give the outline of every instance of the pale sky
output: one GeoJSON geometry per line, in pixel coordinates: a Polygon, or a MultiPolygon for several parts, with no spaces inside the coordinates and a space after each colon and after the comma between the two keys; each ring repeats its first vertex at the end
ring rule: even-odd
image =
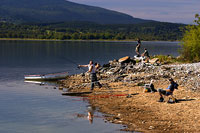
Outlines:
{"type": "Polygon", "coordinates": [[[165,22],[169,22],[182,23],[189,24],[193,23],[194,17],[196,13],[200,13],[200,0],[68,0],[70,1],[83,4],[101,7],[125,13],[138,18],[154,20],[165,22]]]}

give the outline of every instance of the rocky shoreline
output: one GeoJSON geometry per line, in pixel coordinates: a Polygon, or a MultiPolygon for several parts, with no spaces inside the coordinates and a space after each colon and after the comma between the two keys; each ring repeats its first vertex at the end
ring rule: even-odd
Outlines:
{"type": "MultiPolygon", "coordinates": [[[[149,61],[150,63],[144,62],[136,58],[124,57],[118,60],[109,61],[109,63],[102,66],[98,71],[98,76],[103,86],[101,89],[97,88],[90,94],[88,94],[88,99],[92,106],[98,107],[98,110],[105,113],[105,121],[127,125],[128,127],[122,130],[129,131],[154,132],[170,132],[168,131],[177,132],[195,132],[200,131],[200,125],[199,123],[200,117],[198,109],[200,109],[199,103],[200,99],[199,93],[200,89],[200,63],[186,64],[179,64],[165,65],[156,58],[149,61]],[[156,93],[144,93],[144,84],[149,84],[152,80],[155,88],[164,88],[168,86],[168,78],[173,78],[179,85],[179,89],[174,92],[174,94],[179,101],[179,103],[172,104],[158,103],[159,95],[156,93]]],[[[89,74],[82,74],[72,75],[65,80],[61,82],[62,87],[69,88],[68,92],[82,92],[89,91],[90,83],[89,78],[89,74]]]]}

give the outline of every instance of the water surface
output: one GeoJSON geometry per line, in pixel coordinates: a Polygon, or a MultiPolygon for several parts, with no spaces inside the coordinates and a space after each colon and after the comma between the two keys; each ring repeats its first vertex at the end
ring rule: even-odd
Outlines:
{"type": "MultiPolygon", "coordinates": [[[[77,64],[87,64],[89,60],[93,60],[102,64],[106,63],[110,60],[117,59],[124,56],[134,56],[135,54],[134,50],[137,42],[76,42],[54,41],[0,41],[0,117],[0,132],[7,133],[22,133],[31,132],[36,133],[75,132],[116,132],[124,127],[121,125],[117,125],[103,122],[102,114],[96,111],[94,115],[97,116],[91,125],[87,118],[88,108],[89,105],[87,101],[83,101],[81,98],[62,96],[60,90],[55,89],[55,85],[41,85],[26,83],[24,81],[24,75],[29,74],[41,74],[59,72],[67,71],[71,74],[83,72],[77,68],[77,64]]],[[[177,42],[142,42],[141,51],[145,46],[149,51],[150,55],[161,54],[178,56],[177,50],[179,47],[177,42]]]]}

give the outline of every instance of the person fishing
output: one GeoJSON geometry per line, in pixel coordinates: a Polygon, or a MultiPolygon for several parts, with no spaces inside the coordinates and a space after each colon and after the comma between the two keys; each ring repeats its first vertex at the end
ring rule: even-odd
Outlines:
{"type": "Polygon", "coordinates": [[[88,67],[88,72],[90,73],[91,83],[91,92],[94,88],[95,83],[97,83],[100,89],[102,86],[97,79],[96,72],[96,71],[99,66],[98,62],[95,66],[93,62],[94,61],[90,61],[88,65],[78,65],[78,67],[88,67]]]}
{"type": "Polygon", "coordinates": [[[137,43],[135,51],[137,55],[137,57],[140,57],[140,53],[139,50],[140,52],[141,41],[139,37],[137,40],[137,43]]]}

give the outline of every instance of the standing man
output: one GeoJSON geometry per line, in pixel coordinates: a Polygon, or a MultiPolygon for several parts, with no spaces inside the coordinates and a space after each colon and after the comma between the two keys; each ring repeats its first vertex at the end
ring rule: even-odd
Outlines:
{"type": "Polygon", "coordinates": [[[135,51],[137,55],[137,57],[140,57],[140,53],[139,50],[140,52],[141,41],[139,37],[137,40],[137,43],[135,51]]]}
{"type": "Polygon", "coordinates": [[[98,63],[96,66],[93,64],[93,61],[90,61],[88,65],[79,65],[79,67],[88,67],[89,70],[87,71],[90,73],[91,83],[91,90],[95,89],[94,88],[94,84],[97,83],[100,89],[102,86],[97,79],[96,73],[96,69],[100,66],[99,65],[98,63]]]}

